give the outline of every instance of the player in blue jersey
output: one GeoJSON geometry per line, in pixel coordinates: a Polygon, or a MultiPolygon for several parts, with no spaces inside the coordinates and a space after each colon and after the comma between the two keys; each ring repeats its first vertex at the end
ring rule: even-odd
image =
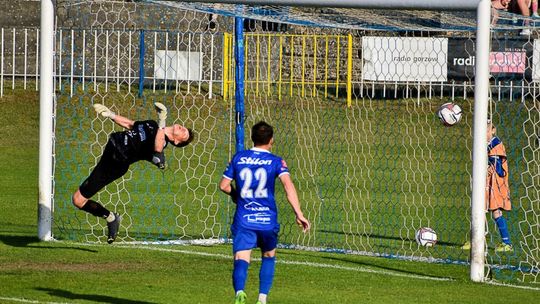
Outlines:
{"type": "Polygon", "coordinates": [[[107,242],[112,243],[116,238],[120,223],[120,215],[108,210],[98,202],[90,199],[94,195],[105,186],[124,175],[128,170],[131,164],[141,160],[147,160],[161,169],[165,169],[165,157],[163,151],[168,143],[177,147],[182,147],[187,145],[192,141],[194,136],[192,130],[176,124],[166,127],[167,109],[162,103],[155,103],[158,114],[158,122],[153,120],[135,121],[116,114],[102,104],[94,104],[94,108],[98,114],[110,119],[127,130],[111,134],[100,159],[88,178],[82,183],[72,197],[72,203],[78,208],[95,216],[105,218],[107,222],[108,231],[107,242]]]}
{"type": "Polygon", "coordinates": [[[277,208],[274,195],[275,191],[275,181],[278,177],[284,187],[287,198],[296,216],[296,223],[306,232],[310,227],[310,223],[304,216],[301,210],[296,190],[290,176],[288,168],[284,160],[270,152],[273,144],[273,127],[262,121],[253,126],[251,138],[255,146],[251,149],[236,153],[226,169],[220,182],[220,190],[231,196],[236,205],[236,211],[231,229],[233,236],[234,267],[232,276],[234,289],[236,293],[235,304],[243,304],[246,300],[246,295],[244,291],[252,249],[256,247],[261,248],[262,260],[259,276],[259,291],[258,304],[266,304],[267,295],[270,290],[274,277],[276,248],[280,226],[278,222],[277,208]],[[236,188],[231,184],[234,179],[236,188]]]}

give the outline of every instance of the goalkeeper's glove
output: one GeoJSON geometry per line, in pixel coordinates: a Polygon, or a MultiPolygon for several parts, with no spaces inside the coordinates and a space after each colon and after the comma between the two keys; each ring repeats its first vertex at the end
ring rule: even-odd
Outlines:
{"type": "Polygon", "coordinates": [[[166,106],[161,103],[157,102],[154,103],[157,112],[158,114],[158,126],[161,128],[165,128],[166,126],[167,110],[166,106]]]}
{"type": "Polygon", "coordinates": [[[109,118],[113,121],[116,115],[116,114],[107,107],[101,104],[97,103],[93,105],[94,108],[97,113],[102,115],[104,117],[109,118]]]}
{"type": "Polygon", "coordinates": [[[158,167],[158,168],[163,170],[166,166],[164,165],[166,164],[165,160],[165,156],[163,152],[154,152],[152,159],[152,163],[158,167]]]}

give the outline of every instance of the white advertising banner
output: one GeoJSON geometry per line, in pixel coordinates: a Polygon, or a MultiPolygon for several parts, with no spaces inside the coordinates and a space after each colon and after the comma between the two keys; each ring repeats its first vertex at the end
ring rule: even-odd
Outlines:
{"type": "Polygon", "coordinates": [[[364,80],[385,81],[447,81],[448,38],[426,38],[404,37],[362,37],[362,44],[363,65],[362,74],[364,80]]]}
{"type": "Polygon", "coordinates": [[[174,51],[162,50],[157,50],[154,57],[154,77],[157,79],[182,80],[202,80],[202,61],[203,53],[201,52],[174,51]]]}

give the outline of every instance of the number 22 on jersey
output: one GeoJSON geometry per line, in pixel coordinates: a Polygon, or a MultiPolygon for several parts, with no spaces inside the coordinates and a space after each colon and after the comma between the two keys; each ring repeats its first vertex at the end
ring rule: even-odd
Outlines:
{"type": "Polygon", "coordinates": [[[250,168],[244,168],[240,171],[239,175],[242,181],[242,185],[240,195],[243,198],[251,199],[252,198],[268,198],[268,189],[266,188],[267,180],[267,171],[263,168],[257,168],[254,173],[250,168]],[[253,189],[252,186],[254,187],[256,184],[256,189],[253,189]]]}

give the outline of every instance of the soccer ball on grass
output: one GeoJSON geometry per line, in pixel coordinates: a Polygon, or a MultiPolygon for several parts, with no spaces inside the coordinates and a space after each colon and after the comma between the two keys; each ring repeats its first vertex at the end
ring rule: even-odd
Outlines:
{"type": "Polygon", "coordinates": [[[462,114],[462,110],[457,104],[451,103],[444,103],[437,111],[437,115],[438,117],[445,126],[452,126],[456,124],[461,120],[462,114]]]}
{"type": "Polygon", "coordinates": [[[419,245],[427,247],[431,247],[435,245],[437,242],[437,236],[436,232],[432,229],[428,227],[423,227],[419,229],[418,229],[415,236],[416,241],[419,245]]]}

